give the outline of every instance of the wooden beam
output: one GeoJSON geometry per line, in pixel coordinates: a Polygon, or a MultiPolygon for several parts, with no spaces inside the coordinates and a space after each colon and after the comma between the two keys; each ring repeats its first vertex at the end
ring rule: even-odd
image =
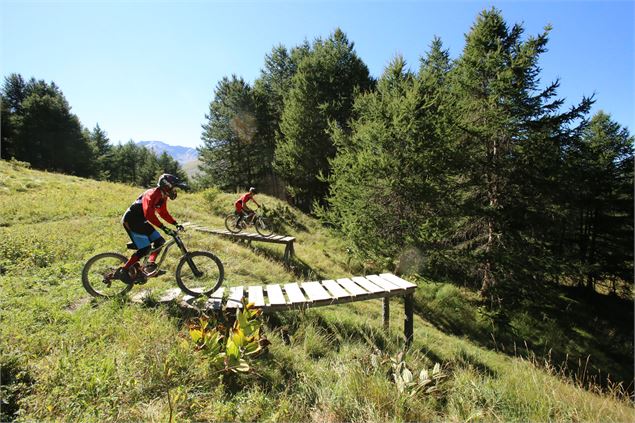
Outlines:
{"type": "Polygon", "coordinates": [[[413,339],[413,317],[414,301],[413,294],[411,293],[404,296],[404,310],[405,314],[404,327],[404,332],[406,347],[410,347],[412,343],[413,339]]]}
{"type": "Polygon", "coordinates": [[[390,309],[389,297],[384,297],[382,300],[383,307],[382,310],[382,317],[384,329],[387,331],[389,329],[390,309]]]}

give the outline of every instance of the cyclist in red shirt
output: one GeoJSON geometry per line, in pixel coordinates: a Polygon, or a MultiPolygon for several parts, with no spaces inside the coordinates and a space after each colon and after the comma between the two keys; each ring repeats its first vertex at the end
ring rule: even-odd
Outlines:
{"type": "MultiPolygon", "coordinates": [[[[127,210],[122,219],[122,223],[125,229],[137,250],[124,265],[117,270],[115,277],[127,283],[132,283],[144,277],[137,262],[152,250],[157,248],[164,244],[165,240],[152,225],[161,229],[168,235],[172,236],[176,232],[162,224],[156,215],[157,212],[164,220],[173,225],[178,229],[184,229],[170,214],[167,209],[167,199],[176,199],[177,195],[176,188],[187,188],[186,184],[177,177],[170,174],[162,174],[158,181],[157,187],[148,190],[141,194],[137,199],[127,210]],[[135,272],[129,272],[133,266],[137,267],[135,272]]],[[[150,254],[145,272],[150,273],[157,269],[155,262],[159,251],[150,254]]]]}
{"type": "Polygon", "coordinates": [[[257,202],[254,197],[256,193],[256,188],[250,186],[249,192],[244,194],[234,203],[235,207],[235,212],[239,217],[236,222],[236,226],[239,226],[242,221],[255,212],[247,206],[247,202],[252,201],[259,207],[261,206],[257,202]]]}

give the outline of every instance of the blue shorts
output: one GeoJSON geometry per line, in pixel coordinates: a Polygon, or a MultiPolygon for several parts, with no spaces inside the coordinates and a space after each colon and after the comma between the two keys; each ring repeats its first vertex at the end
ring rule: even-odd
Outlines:
{"type": "Polygon", "coordinates": [[[154,230],[148,235],[141,234],[133,231],[127,231],[132,241],[138,249],[142,249],[152,244],[151,243],[163,237],[157,232],[159,231],[154,230]]]}
{"type": "Polygon", "coordinates": [[[127,211],[122,220],[123,225],[130,238],[137,248],[138,249],[142,249],[150,246],[152,242],[162,238],[158,231],[142,217],[137,216],[129,211],[127,211]]]}

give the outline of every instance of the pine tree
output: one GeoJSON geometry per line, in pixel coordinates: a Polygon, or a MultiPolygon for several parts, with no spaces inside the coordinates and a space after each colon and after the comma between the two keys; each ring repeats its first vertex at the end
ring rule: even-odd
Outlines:
{"type": "Polygon", "coordinates": [[[456,188],[461,197],[456,227],[446,236],[454,241],[454,257],[467,271],[465,275],[480,284],[483,293],[491,293],[513,287],[518,288],[514,281],[524,283],[540,280],[549,266],[548,230],[554,223],[552,213],[556,203],[552,191],[553,182],[557,182],[561,164],[562,151],[568,143],[576,121],[588,111],[592,101],[587,98],[567,112],[558,113],[563,101],[555,98],[558,80],[540,91],[538,58],[545,52],[550,28],[538,36],[522,40],[523,28],[518,24],[509,29],[498,10],[492,9],[481,13],[471,30],[466,36],[466,45],[451,76],[452,89],[450,115],[453,119],[453,137],[463,158],[455,166],[456,188]]]}
{"type": "Polygon", "coordinates": [[[448,166],[446,141],[443,135],[442,109],[447,74],[451,68],[447,51],[443,51],[440,39],[435,39],[429,53],[422,61],[418,76],[407,70],[404,59],[397,56],[380,77],[375,91],[356,97],[350,137],[346,131],[336,128],[333,135],[338,151],[331,163],[333,172],[330,178],[329,207],[319,210],[322,217],[342,230],[351,241],[361,256],[385,262],[389,261],[407,248],[414,247],[429,254],[439,240],[438,226],[450,192],[445,189],[445,170],[448,166]]]}
{"type": "Polygon", "coordinates": [[[260,76],[255,82],[253,91],[255,104],[259,138],[261,147],[259,153],[262,163],[262,175],[258,185],[261,190],[277,195],[283,195],[282,183],[273,169],[274,154],[276,146],[276,140],[281,137],[280,126],[281,118],[284,108],[285,99],[291,87],[292,78],[297,71],[298,64],[310,50],[307,42],[288,51],[284,46],[280,45],[273,48],[271,52],[265,56],[265,64],[260,76]]]}
{"type": "Polygon", "coordinates": [[[601,111],[596,113],[577,139],[566,152],[567,179],[563,183],[567,190],[567,210],[566,229],[563,236],[565,258],[570,265],[570,276],[591,291],[595,290],[596,283],[611,281],[613,291],[617,290],[618,286],[630,288],[633,282],[633,149],[635,138],[629,134],[628,130],[612,120],[608,114],[601,111]]]}
{"type": "Polygon", "coordinates": [[[1,106],[1,133],[0,158],[7,160],[16,156],[15,149],[14,129],[11,123],[12,117],[20,112],[22,102],[26,96],[26,83],[21,75],[13,73],[6,77],[0,94],[1,106]]]}
{"type": "Polygon", "coordinates": [[[254,99],[252,89],[243,79],[234,75],[230,78],[225,77],[219,82],[215,90],[215,95],[209,107],[209,112],[206,116],[207,122],[203,126],[202,139],[205,145],[199,149],[202,175],[198,178],[202,185],[215,185],[225,189],[249,186],[255,184],[258,176],[262,174],[262,170],[265,165],[261,152],[261,139],[259,138],[254,99]]]}
{"type": "Polygon", "coordinates": [[[71,113],[71,109],[61,90],[54,84],[32,78],[27,84],[20,75],[13,74],[6,78],[2,91],[4,115],[8,134],[3,134],[3,154],[29,163],[36,168],[59,171],[84,176],[90,176],[93,170],[92,161],[93,152],[84,134],[78,117],[71,113]]]}
{"type": "Polygon", "coordinates": [[[330,171],[328,160],[335,156],[335,148],[328,132],[330,125],[348,130],[355,93],[370,88],[371,81],[367,67],[354,51],[354,44],[349,42],[345,34],[338,29],[325,41],[318,39],[313,43],[311,50],[302,59],[292,80],[292,87],[285,99],[280,126],[281,136],[278,140],[275,155],[274,169],[288,182],[290,191],[296,204],[306,210],[310,208],[314,200],[322,201],[328,192],[328,184],[320,175],[328,178],[330,171]]]}
{"type": "Polygon", "coordinates": [[[89,141],[95,156],[94,171],[94,175],[97,179],[104,180],[110,179],[110,169],[112,158],[112,146],[106,132],[97,123],[95,127],[92,131],[88,131],[85,136],[89,141]]]}

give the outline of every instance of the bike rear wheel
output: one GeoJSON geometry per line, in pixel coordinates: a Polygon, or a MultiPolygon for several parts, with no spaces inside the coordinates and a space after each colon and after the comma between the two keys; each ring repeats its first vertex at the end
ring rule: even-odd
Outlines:
{"type": "Polygon", "coordinates": [[[267,218],[260,216],[256,218],[255,225],[256,230],[261,236],[268,237],[272,235],[273,233],[273,229],[271,224],[267,218]]]}
{"type": "Polygon", "coordinates": [[[95,297],[105,297],[109,298],[119,296],[124,294],[131,290],[132,284],[127,284],[121,280],[113,278],[115,271],[128,260],[122,254],[111,252],[106,252],[94,256],[87,261],[82,271],[82,283],[87,292],[95,297]]]}
{"type": "Polygon", "coordinates": [[[179,262],[176,269],[176,281],[181,290],[192,296],[197,297],[203,295],[209,295],[216,291],[222,283],[224,278],[224,268],[220,259],[210,252],[202,251],[188,252],[179,262]]]}
{"type": "Polygon", "coordinates": [[[235,214],[233,213],[226,216],[225,221],[225,226],[229,232],[234,233],[239,233],[242,229],[241,227],[237,225],[238,219],[239,217],[235,214]]]}

